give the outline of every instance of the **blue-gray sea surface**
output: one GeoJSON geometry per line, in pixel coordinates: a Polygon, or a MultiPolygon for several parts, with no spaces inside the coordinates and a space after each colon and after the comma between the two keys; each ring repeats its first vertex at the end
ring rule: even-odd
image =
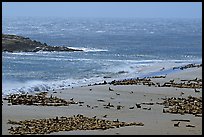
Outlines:
{"type": "Polygon", "coordinates": [[[5,94],[19,91],[23,92],[34,91],[40,91],[66,88],[97,83],[97,82],[110,81],[114,79],[133,78],[144,76],[149,74],[152,70],[141,71],[146,67],[158,68],[156,66],[163,66],[167,68],[175,66],[179,66],[191,63],[202,63],[202,23],[201,19],[147,19],[136,18],[132,19],[126,18],[53,18],[28,17],[8,18],[3,18],[2,33],[7,34],[14,34],[26,37],[54,46],[65,46],[84,50],[84,52],[48,52],[26,53],[2,53],[2,78],[3,94],[5,94]]]}

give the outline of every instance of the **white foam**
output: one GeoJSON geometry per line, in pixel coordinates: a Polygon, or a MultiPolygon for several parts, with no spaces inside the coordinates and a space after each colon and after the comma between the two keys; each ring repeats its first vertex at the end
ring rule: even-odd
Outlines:
{"type": "Polygon", "coordinates": [[[22,52],[12,52],[14,53],[10,53],[14,55],[26,56],[30,56],[34,55],[34,53],[22,52]]]}
{"type": "MultiPolygon", "coordinates": [[[[154,72],[158,72],[162,70],[161,69],[167,70],[173,68],[173,67],[177,67],[191,63],[195,62],[194,61],[180,60],[146,60],[134,61],[136,62],[131,61],[123,60],[123,62],[118,65],[113,67],[112,62],[107,62],[106,67],[98,71],[101,71],[101,73],[94,76],[90,76],[92,77],[90,78],[83,77],[75,79],[71,78],[63,80],[51,81],[47,81],[33,80],[25,82],[7,81],[3,81],[2,83],[2,87],[3,95],[10,94],[8,93],[25,92],[48,91],[52,91],[54,89],[58,89],[74,87],[81,86],[86,86],[89,84],[99,83],[104,81],[105,79],[108,83],[109,82],[113,80],[117,80],[129,78],[135,78],[139,76],[143,76],[147,74],[154,72]],[[108,79],[103,76],[109,77],[108,79]]],[[[104,60],[99,60],[102,61],[104,60]]]]}
{"type": "Polygon", "coordinates": [[[109,51],[107,49],[103,49],[93,48],[79,47],[67,47],[69,48],[78,49],[79,50],[83,50],[85,52],[104,52],[109,51]]]}
{"type": "Polygon", "coordinates": [[[26,93],[27,92],[31,92],[48,91],[53,91],[53,89],[59,89],[75,87],[80,86],[84,86],[86,85],[95,83],[103,81],[102,80],[102,78],[98,77],[92,77],[94,78],[86,79],[88,78],[76,79],[70,79],[55,81],[47,81],[33,80],[25,82],[9,81],[4,81],[3,84],[2,89],[3,93],[1,94],[6,95],[12,93],[17,93],[22,92],[26,93]]]}
{"type": "MultiPolygon", "coordinates": [[[[142,74],[146,74],[148,73],[160,71],[161,69],[165,68],[165,70],[170,69],[174,67],[177,67],[183,65],[189,64],[195,62],[199,63],[199,61],[191,60],[193,61],[185,60],[108,60],[105,67],[102,69],[101,70],[102,72],[106,72],[114,74],[118,76],[119,77],[123,76],[124,77],[135,77],[139,74],[138,73],[142,74]],[[119,62],[118,65],[114,66],[114,68],[112,64],[115,62],[119,62]],[[117,73],[119,72],[126,72],[124,73],[117,73]]],[[[106,60],[102,61],[105,62],[105,61],[106,60]]]]}
{"type": "Polygon", "coordinates": [[[95,32],[97,33],[105,33],[106,31],[99,30],[97,31],[95,32]]]}

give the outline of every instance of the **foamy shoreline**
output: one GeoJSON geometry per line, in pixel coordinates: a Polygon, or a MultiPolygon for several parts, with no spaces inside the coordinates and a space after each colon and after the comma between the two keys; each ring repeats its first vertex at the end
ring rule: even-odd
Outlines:
{"type": "MultiPolygon", "coordinates": [[[[135,78],[139,77],[140,78],[155,76],[162,75],[166,75],[176,73],[177,71],[181,71],[180,67],[188,65],[191,62],[187,63],[181,63],[175,64],[177,63],[168,62],[168,66],[167,64],[159,63],[157,63],[153,65],[150,64],[146,66],[146,65],[134,68],[132,68],[133,72],[129,71],[131,70],[125,70],[128,68],[121,68],[124,70],[122,71],[113,70],[117,72],[112,73],[115,75],[109,74],[111,75],[107,74],[104,76],[100,76],[88,78],[85,77],[81,79],[65,78],[61,80],[52,80],[51,78],[48,80],[30,80],[22,82],[10,80],[9,81],[5,80],[5,83],[3,79],[2,82],[2,95],[4,96],[8,94],[32,92],[50,91],[70,88],[74,87],[79,87],[84,86],[91,85],[103,82],[103,81],[110,82],[114,80],[119,80],[135,78]],[[173,68],[177,68],[178,69],[173,69],[173,68]],[[116,75],[118,76],[113,76],[116,75]]],[[[190,64],[200,64],[199,62],[194,62],[190,64]]]]}
{"type": "MultiPolygon", "coordinates": [[[[114,120],[119,119],[120,121],[131,122],[143,122],[144,126],[140,127],[136,126],[125,127],[103,130],[70,131],[66,132],[61,132],[51,133],[51,135],[61,135],[78,134],[85,135],[83,134],[104,135],[126,134],[145,135],[166,135],[171,134],[202,135],[202,117],[196,117],[191,114],[187,114],[183,115],[179,114],[163,113],[162,111],[164,106],[156,104],[152,105],[147,105],[143,104],[141,110],[134,105],[138,103],[150,102],[154,103],[163,101],[162,98],[169,97],[188,97],[189,95],[197,97],[202,97],[202,89],[199,89],[199,93],[196,92],[191,88],[159,87],[143,85],[111,85],[107,84],[105,85],[97,85],[93,86],[77,87],[63,90],[59,90],[55,91],[56,93],[49,92],[48,95],[52,94],[54,96],[68,100],[72,98],[77,102],[82,101],[85,103],[81,106],[79,104],[75,104],[68,106],[36,106],[14,105],[8,106],[6,101],[4,100],[2,107],[2,135],[9,135],[8,129],[13,125],[7,124],[8,120],[13,120],[17,121],[22,120],[36,119],[47,118],[52,118],[58,116],[71,116],[75,115],[80,114],[91,117],[95,116],[98,118],[103,119],[114,120]],[[191,122],[181,122],[179,127],[174,127],[174,119],[187,119],[191,122]],[[104,104],[108,104],[109,102],[115,106],[115,107],[109,109],[103,107],[104,104]],[[118,105],[125,106],[119,110],[116,107],[118,105]],[[195,125],[195,127],[186,127],[187,124],[195,125]],[[115,90],[113,91],[109,91],[109,87],[115,90]],[[104,100],[104,102],[97,101],[99,100],[104,100]],[[151,108],[150,110],[142,108],[151,108]],[[106,118],[102,117],[107,114],[106,118]],[[88,104],[91,107],[87,107],[88,104]],[[130,108],[134,106],[131,110],[130,108]]],[[[191,80],[197,78],[202,80],[202,67],[185,69],[174,73],[167,74],[165,78],[151,78],[151,80],[155,82],[164,83],[170,80],[180,81],[182,79],[191,80]]]]}

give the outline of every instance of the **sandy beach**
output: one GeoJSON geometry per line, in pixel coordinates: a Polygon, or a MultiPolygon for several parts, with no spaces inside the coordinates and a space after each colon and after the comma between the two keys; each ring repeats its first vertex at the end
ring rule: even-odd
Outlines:
{"type": "MultiPolygon", "coordinates": [[[[3,99],[2,112],[2,135],[9,135],[9,128],[13,125],[6,123],[10,120],[18,121],[23,120],[50,118],[63,116],[67,116],[69,117],[74,115],[81,114],[88,117],[92,117],[96,116],[96,118],[108,120],[117,120],[127,122],[140,122],[144,123],[144,126],[132,126],[108,129],[106,130],[85,130],[67,131],[53,132],[48,135],[69,135],[73,134],[82,135],[127,135],[125,134],[134,135],[202,135],[202,116],[198,117],[192,114],[182,114],[163,113],[164,105],[158,103],[164,101],[163,98],[169,98],[173,97],[177,98],[181,97],[184,98],[188,98],[188,96],[197,97],[202,97],[202,88],[198,88],[199,92],[195,92],[194,88],[165,87],[142,85],[122,85],[104,84],[106,85],[101,85],[78,87],[48,92],[48,96],[52,95],[67,100],[72,99],[77,102],[85,102],[81,104],[71,104],[68,106],[43,106],[21,105],[8,105],[7,101],[3,99]],[[176,119],[177,120],[189,120],[188,122],[184,121],[180,121],[179,126],[177,127],[173,125],[178,121],[171,121],[176,119]],[[108,103],[112,104],[115,107],[104,108],[108,103]],[[136,104],[141,104],[141,108],[137,108],[136,104]],[[196,127],[185,127],[190,124],[196,127]],[[118,105],[123,106],[119,109],[116,109],[118,105]],[[144,103],[152,103],[152,105],[146,104],[144,103]],[[114,89],[110,92],[109,88],[114,89]],[[104,115],[108,115],[105,118],[104,115]]],[[[186,69],[173,73],[169,74],[164,78],[149,78],[155,83],[160,83],[161,86],[166,82],[173,80],[178,83],[182,80],[202,79],[202,67],[195,67],[186,69]]]]}

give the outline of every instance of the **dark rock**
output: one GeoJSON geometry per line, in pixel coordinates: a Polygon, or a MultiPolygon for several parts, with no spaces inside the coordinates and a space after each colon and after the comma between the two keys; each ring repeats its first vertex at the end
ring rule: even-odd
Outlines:
{"type": "Polygon", "coordinates": [[[84,50],[72,49],[67,47],[61,46],[48,46],[45,42],[44,44],[35,40],[31,40],[30,38],[26,38],[21,36],[11,35],[6,34],[2,34],[2,52],[6,52],[4,51],[11,52],[30,52],[47,51],[62,51],[69,52],[78,51],[82,51],[84,50]]]}

